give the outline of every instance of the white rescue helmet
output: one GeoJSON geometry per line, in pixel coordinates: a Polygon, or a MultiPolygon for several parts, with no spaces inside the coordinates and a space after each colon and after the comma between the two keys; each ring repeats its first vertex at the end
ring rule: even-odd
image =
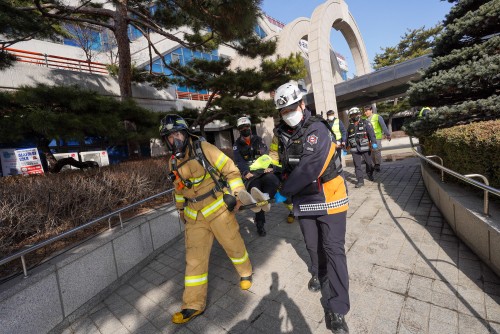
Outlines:
{"type": "Polygon", "coordinates": [[[249,118],[245,116],[244,117],[240,117],[237,121],[237,127],[238,129],[243,126],[246,125],[251,126],[251,122],[249,118]]]}
{"type": "Polygon", "coordinates": [[[275,90],[274,101],[276,109],[281,109],[291,105],[302,100],[303,94],[300,90],[296,84],[291,83],[287,83],[282,85],[275,90]]]}
{"type": "Polygon", "coordinates": [[[348,110],[348,112],[349,117],[350,115],[359,114],[361,113],[360,109],[358,107],[354,107],[348,110]]]}

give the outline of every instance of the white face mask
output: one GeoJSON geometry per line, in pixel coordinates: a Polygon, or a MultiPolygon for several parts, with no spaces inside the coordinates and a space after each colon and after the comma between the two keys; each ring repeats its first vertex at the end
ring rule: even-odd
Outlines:
{"type": "Polygon", "coordinates": [[[329,116],[326,118],[330,121],[332,121],[336,118],[333,116],[329,116]]]}
{"type": "Polygon", "coordinates": [[[291,127],[294,127],[299,124],[303,117],[303,113],[302,110],[295,110],[297,111],[290,112],[282,116],[283,119],[286,124],[291,127]]]}

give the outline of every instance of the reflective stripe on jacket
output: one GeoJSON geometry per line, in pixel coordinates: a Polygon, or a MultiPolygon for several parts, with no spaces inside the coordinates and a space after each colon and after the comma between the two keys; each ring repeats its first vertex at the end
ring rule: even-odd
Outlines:
{"type": "MultiPolygon", "coordinates": [[[[348,200],[346,187],[344,182],[344,178],[340,175],[326,182],[322,183],[320,178],[324,173],[333,158],[336,151],[336,144],[330,131],[324,123],[320,121],[314,121],[301,131],[297,130],[290,138],[278,138],[279,147],[278,151],[281,155],[283,144],[283,152],[294,146],[296,141],[302,142],[303,147],[297,165],[290,171],[288,176],[280,191],[282,195],[292,198],[295,215],[299,216],[312,215],[320,215],[332,214],[342,212],[348,210],[348,200]]],[[[306,109],[304,113],[306,114],[303,124],[307,123],[310,116],[310,112],[306,109]]],[[[285,165],[283,159],[279,160],[285,165]]],[[[287,126],[282,125],[284,130],[287,126]]],[[[278,135],[283,132],[278,131],[278,135]]]]}
{"type": "MultiPolygon", "coordinates": [[[[195,159],[194,153],[187,152],[186,157],[177,161],[178,173],[183,179],[192,181],[196,179],[199,183],[190,188],[179,186],[181,179],[177,178],[174,182],[176,207],[180,209],[184,207],[184,213],[187,220],[195,221],[198,215],[202,214],[206,221],[211,221],[226,210],[226,206],[222,199],[223,192],[216,193],[217,197],[209,196],[197,202],[186,201],[186,198],[190,199],[198,197],[207,193],[213,190],[215,186],[215,182],[199,161],[195,159]]],[[[207,142],[201,142],[201,148],[208,162],[224,176],[234,196],[240,191],[244,189],[244,185],[239,171],[234,162],[215,146],[207,142]]],[[[170,161],[169,166],[172,166],[170,161]]]]}

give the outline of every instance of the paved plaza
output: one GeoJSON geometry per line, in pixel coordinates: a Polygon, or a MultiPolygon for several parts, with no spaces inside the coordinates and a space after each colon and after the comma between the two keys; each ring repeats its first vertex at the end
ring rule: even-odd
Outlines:
{"type": "MultiPolygon", "coordinates": [[[[352,333],[500,333],[500,279],[461,242],[456,237],[432,202],[422,182],[419,162],[415,157],[403,160],[385,163],[373,182],[365,180],[365,187],[354,189],[355,180],[353,167],[345,168],[350,198],[346,242],[350,282],[351,309],[346,318],[352,333]]],[[[214,244],[210,262],[208,303],[205,313],[184,325],[175,325],[170,322],[172,314],[180,310],[184,279],[184,239],[180,238],[156,257],[138,273],[87,314],[73,323],[63,332],[80,334],[158,333],[332,333],[326,328],[323,304],[328,295],[326,290],[314,294],[307,289],[309,260],[297,220],[293,225],[286,222],[287,211],[283,205],[274,205],[267,219],[267,237],[258,237],[253,221],[253,212],[238,213],[242,236],[245,240],[254,269],[254,284],[248,292],[239,290],[239,279],[230,261],[218,244],[214,244]]]]}

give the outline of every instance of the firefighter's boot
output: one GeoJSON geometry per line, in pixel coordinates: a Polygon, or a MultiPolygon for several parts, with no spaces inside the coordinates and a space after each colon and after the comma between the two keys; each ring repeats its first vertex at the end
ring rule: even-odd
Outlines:
{"type": "Polygon", "coordinates": [[[181,311],[174,314],[172,318],[172,322],[176,324],[181,324],[186,323],[193,319],[195,317],[203,313],[203,311],[191,309],[182,309],[181,311]]]}
{"type": "Polygon", "coordinates": [[[252,275],[244,277],[242,277],[240,279],[240,288],[243,290],[248,290],[252,285],[252,275]]]}

